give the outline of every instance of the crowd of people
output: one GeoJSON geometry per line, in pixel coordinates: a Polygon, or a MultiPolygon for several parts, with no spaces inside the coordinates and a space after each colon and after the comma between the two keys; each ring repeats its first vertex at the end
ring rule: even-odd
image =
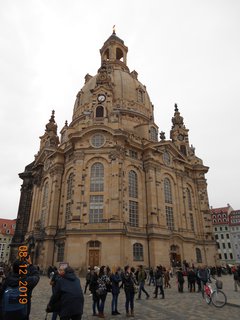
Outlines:
{"type": "MultiPolygon", "coordinates": [[[[107,266],[88,268],[86,275],[86,279],[84,290],[82,289],[79,278],[71,267],[64,265],[60,265],[59,268],[53,267],[48,267],[48,275],[52,289],[52,295],[46,307],[46,312],[51,314],[52,320],[60,319],[61,320],[81,320],[84,307],[84,294],[90,293],[92,300],[92,315],[101,318],[105,318],[105,304],[107,296],[111,295],[111,314],[114,316],[120,315],[118,298],[121,290],[124,292],[126,317],[134,317],[134,301],[142,299],[142,293],[148,300],[150,296],[149,291],[146,287],[146,284],[154,286],[153,297],[155,300],[159,294],[162,299],[165,299],[165,289],[171,288],[171,280],[175,274],[178,286],[178,292],[182,293],[186,290],[190,292],[200,292],[206,282],[211,281],[209,277],[217,275],[222,276],[218,273],[216,268],[187,266],[185,265],[174,268],[167,269],[159,264],[156,268],[145,269],[143,265],[139,265],[136,269],[128,265],[123,268],[117,267],[112,270],[107,266]]],[[[12,271],[7,276],[0,274],[0,318],[4,320],[29,320],[31,308],[31,295],[40,278],[38,268],[32,265],[30,256],[23,262],[18,260],[13,264],[12,271]],[[9,296],[13,302],[14,295],[14,288],[18,290],[20,281],[26,287],[21,296],[26,298],[24,305],[19,302],[19,290],[16,305],[12,302],[8,310],[8,300],[9,296]],[[23,267],[24,262],[26,265],[26,275],[21,275],[19,270],[23,267]],[[11,298],[10,296],[11,290],[13,292],[11,298]]],[[[231,268],[231,273],[233,274],[234,288],[237,291],[240,286],[240,266],[231,268]]]]}

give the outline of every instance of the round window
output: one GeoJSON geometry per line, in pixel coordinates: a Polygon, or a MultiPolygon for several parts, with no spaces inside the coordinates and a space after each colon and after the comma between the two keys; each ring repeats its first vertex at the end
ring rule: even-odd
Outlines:
{"type": "Polygon", "coordinates": [[[91,141],[92,146],[96,148],[99,148],[103,146],[105,142],[105,137],[101,134],[96,134],[92,136],[91,141]]]}

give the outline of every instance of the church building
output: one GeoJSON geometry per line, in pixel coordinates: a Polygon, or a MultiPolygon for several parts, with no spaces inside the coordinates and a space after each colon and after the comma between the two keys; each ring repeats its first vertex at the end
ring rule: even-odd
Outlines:
{"type": "Polygon", "coordinates": [[[23,180],[15,236],[13,243],[13,255],[21,242],[28,243],[33,262],[43,268],[63,262],[67,262],[75,269],[80,271],[95,265],[123,266],[127,264],[134,266],[141,264],[147,267],[161,264],[167,267],[186,262],[196,265],[201,264],[216,265],[216,245],[213,237],[205,174],[209,170],[195,154],[195,149],[189,145],[189,134],[177,105],[173,111],[170,140],[166,139],[165,135],[154,121],[154,108],[145,87],[138,79],[138,72],[129,70],[127,63],[128,48],[114,31],[100,49],[101,63],[96,76],[86,75],[83,87],[77,94],[71,122],[66,123],[58,135],[54,111],[40,140],[40,146],[34,161],[28,165],[20,176],[23,180]]]}

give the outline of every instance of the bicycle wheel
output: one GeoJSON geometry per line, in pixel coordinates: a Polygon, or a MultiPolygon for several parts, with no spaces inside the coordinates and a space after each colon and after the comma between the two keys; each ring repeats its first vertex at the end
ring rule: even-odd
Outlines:
{"type": "Polygon", "coordinates": [[[209,296],[204,290],[203,295],[203,297],[207,304],[210,304],[211,302],[211,296],[209,296]]]}
{"type": "Polygon", "coordinates": [[[218,291],[214,291],[211,296],[211,299],[214,306],[217,307],[221,308],[222,307],[226,304],[227,300],[227,298],[224,292],[220,290],[216,290],[218,291]]]}

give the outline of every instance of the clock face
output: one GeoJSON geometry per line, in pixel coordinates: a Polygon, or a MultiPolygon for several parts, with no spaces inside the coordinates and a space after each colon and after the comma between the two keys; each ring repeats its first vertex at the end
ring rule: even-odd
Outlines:
{"type": "Polygon", "coordinates": [[[178,135],[178,140],[183,141],[184,140],[184,136],[181,134],[178,135]]]}
{"type": "Polygon", "coordinates": [[[99,102],[104,102],[106,98],[107,97],[103,94],[99,94],[97,99],[98,99],[99,102]]]}

